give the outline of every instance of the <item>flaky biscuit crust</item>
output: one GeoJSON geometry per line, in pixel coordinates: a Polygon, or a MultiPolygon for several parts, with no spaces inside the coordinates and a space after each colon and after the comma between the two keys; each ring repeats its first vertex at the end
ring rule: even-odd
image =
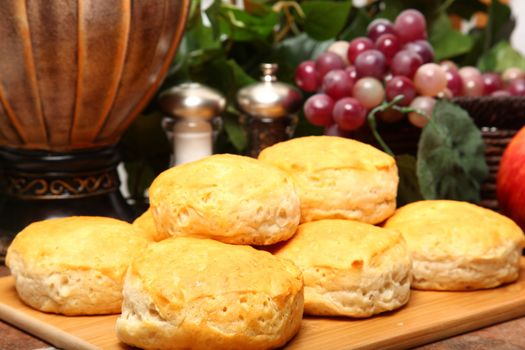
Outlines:
{"type": "Polygon", "coordinates": [[[395,160],[385,153],[369,145],[353,140],[344,138],[327,136],[312,136],[294,139],[274,145],[263,150],[259,156],[260,160],[274,165],[289,173],[292,177],[296,186],[301,202],[301,223],[324,219],[345,219],[356,220],[373,224],[381,222],[390,216],[395,211],[396,205],[397,186],[399,182],[395,160]]]}
{"type": "Polygon", "coordinates": [[[512,220],[493,211],[465,202],[445,200],[431,200],[412,203],[398,209],[394,215],[386,221],[384,227],[399,230],[405,238],[414,262],[414,275],[413,288],[429,290],[465,290],[491,288],[517,279],[519,274],[519,260],[525,241],[523,232],[512,220]]]}

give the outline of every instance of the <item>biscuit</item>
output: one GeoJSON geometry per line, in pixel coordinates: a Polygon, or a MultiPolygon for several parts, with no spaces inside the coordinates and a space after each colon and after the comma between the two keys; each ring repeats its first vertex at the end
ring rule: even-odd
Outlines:
{"type": "Polygon", "coordinates": [[[300,219],[300,208],[299,199],[291,179],[286,173],[273,166],[248,157],[224,154],[211,156],[198,161],[174,167],[160,174],[153,182],[149,190],[150,205],[157,230],[162,234],[166,233],[172,236],[190,236],[213,239],[232,244],[244,244],[267,245],[288,239],[294,234],[300,219]]]}
{"type": "Polygon", "coordinates": [[[524,242],[524,233],[512,220],[493,211],[465,202],[446,200],[429,200],[411,203],[401,208],[385,223],[384,227],[398,230],[403,234],[413,259],[414,288],[428,290],[465,290],[491,288],[517,279],[519,274],[519,262],[524,242]]]}
{"type": "Polygon", "coordinates": [[[130,345],[148,349],[268,349],[282,346],[300,329],[303,311],[303,282],[301,272],[293,263],[273,256],[269,252],[258,251],[249,246],[231,245],[212,240],[189,237],[178,237],[151,244],[145,252],[133,262],[125,279],[123,311],[117,322],[117,334],[120,340],[130,345]]]}
{"type": "Polygon", "coordinates": [[[289,173],[293,178],[301,203],[301,222],[306,222],[324,219],[350,219],[375,224],[383,221],[395,212],[398,181],[397,167],[394,159],[385,153],[369,145],[353,140],[339,137],[325,136],[311,136],[294,139],[276,144],[263,150],[259,156],[260,160],[274,165],[289,173]]]}
{"type": "Polygon", "coordinates": [[[149,241],[137,233],[131,224],[114,219],[102,217],[70,217],[40,221],[29,225],[17,235],[8,249],[6,263],[15,279],[16,290],[21,299],[27,304],[36,309],[47,312],[69,315],[83,315],[117,313],[121,311],[123,281],[128,266],[132,259],[146,247],[149,241]]]}
{"type": "Polygon", "coordinates": [[[411,260],[405,243],[400,233],[368,224],[348,220],[329,219],[301,224],[295,236],[290,240],[278,246],[275,256],[292,260],[302,270],[304,278],[305,314],[332,316],[368,317],[381,312],[397,309],[408,302],[410,294],[411,270],[411,260]]]}

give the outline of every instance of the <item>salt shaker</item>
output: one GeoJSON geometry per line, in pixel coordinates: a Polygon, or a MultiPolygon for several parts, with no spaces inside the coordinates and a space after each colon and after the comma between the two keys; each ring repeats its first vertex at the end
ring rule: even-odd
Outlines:
{"type": "Polygon", "coordinates": [[[243,114],[241,121],[244,125],[247,131],[248,137],[248,155],[255,157],[265,148],[279,142],[284,141],[292,137],[298,119],[296,114],[299,110],[302,101],[302,97],[299,90],[287,84],[277,81],[276,74],[278,68],[277,64],[263,63],[261,67],[262,74],[261,81],[243,88],[237,93],[237,102],[243,114]]]}
{"type": "Polygon", "coordinates": [[[225,99],[218,91],[198,83],[183,83],[160,93],[158,102],[159,107],[164,114],[162,125],[173,147],[172,158],[170,162],[172,166],[194,161],[212,155],[214,138],[222,123],[220,115],[225,106],[225,99]]]}

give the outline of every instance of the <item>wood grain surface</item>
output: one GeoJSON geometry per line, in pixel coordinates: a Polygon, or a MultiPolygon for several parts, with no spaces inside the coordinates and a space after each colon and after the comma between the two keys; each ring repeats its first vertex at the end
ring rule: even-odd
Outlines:
{"type": "MultiPolygon", "coordinates": [[[[515,283],[489,290],[462,292],[435,292],[413,291],[409,304],[397,311],[362,320],[343,318],[323,318],[305,317],[300,333],[287,345],[288,349],[402,349],[423,344],[506,320],[525,315],[525,258],[522,258],[520,279],[515,283]]],[[[117,315],[105,316],[70,317],[41,313],[26,306],[17,297],[12,276],[0,278],[0,319],[10,323],[61,348],[68,349],[131,349],[118,341],[115,335],[114,326],[117,315]]]]}

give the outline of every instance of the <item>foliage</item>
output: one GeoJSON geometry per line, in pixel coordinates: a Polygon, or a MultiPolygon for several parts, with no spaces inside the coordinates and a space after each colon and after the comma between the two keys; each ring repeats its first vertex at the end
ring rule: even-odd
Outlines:
{"type": "MultiPolygon", "coordinates": [[[[336,40],[349,40],[366,32],[366,28],[373,19],[381,17],[393,19],[405,8],[417,8],[425,14],[428,23],[429,39],[435,49],[437,59],[451,59],[463,65],[478,65],[485,70],[500,70],[511,64],[520,66],[525,65],[523,58],[513,53],[506,42],[514,26],[509,7],[495,0],[488,6],[476,0],[377,0],[362,8],[353,7],[351,0],[306,0],[300,1],[244,0],[245,9],[233,6],[227,2],[215,0],[205,12],[200,11],[201,0],[193,0],[185,34],[166,80],[160,90],[188,80],[200,82],[220,90],[227,99],[228,108],[223,129],[216,144],[217,151],[243,153],[247,143],[243,128],[239,124],[235,96],[238,89],[257,80],[260,74],[259,65],[264,62],[274,62],[279,64],[278,79],[292,84],[295,67],[302,61],[314,58],[336,40]],[[462,33],[453,26],[450,16],[470,19],[474,12],[485,12],[490,15],[486,28],[472,28],[469,33],[462,33]]],[[[150,178],[159,172],[158,162],[144,152],[134,153],[130,150],[126,159],[141,164],[142,173],[131,172],[129,176],[134,187],[133,195],[140,195],[149,184],[150,178]]],[[[145,114],[140,116],[124,138],[123,146],[137,145],[133,138],[139,134],[144,141],[165,147],[163,157],[166,158],[170,151],[158,129],[143,129],[142,125],[149,116],[145,114]]],[[[310,126],[302,116],[295,135],[318,134],[323,130],[310,126]]],[[[411,169],[414,161],[403,158],[404,169],[411,169]]],[[[150,113],[155,110],[154,102],[145,113],[150,113]]]]}

